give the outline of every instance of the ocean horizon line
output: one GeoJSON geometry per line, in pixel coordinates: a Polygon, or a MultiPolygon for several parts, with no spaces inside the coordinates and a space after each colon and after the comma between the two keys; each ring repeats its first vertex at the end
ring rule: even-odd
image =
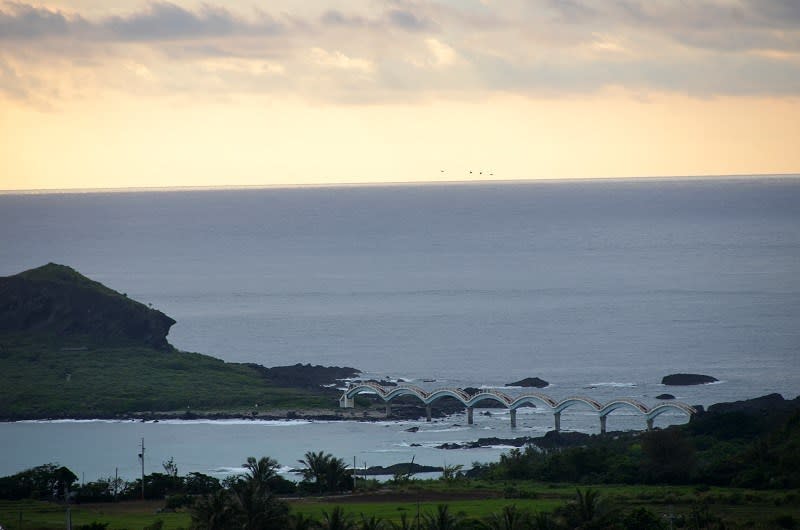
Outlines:
{"type": "Polygon", "coordinates": [[[154,193],[221,191],[310,189],[341,188],[423,187],[453,186],[517,185],[547,183],[639,181],[646,182],[721,180],[750,180],[756,178],[789,180],[800,179],[800,173],[753,173],[746,174],[661,175],[616,177],[542,177],[518,179],[435,180],[421,181],[330,182],[289,184],[290,183],[268,184],[246,184],[195,186],[159,186],[125,187],[71,188],[0,189],[0,195],[51,195],[109,193],[154,193]]]}

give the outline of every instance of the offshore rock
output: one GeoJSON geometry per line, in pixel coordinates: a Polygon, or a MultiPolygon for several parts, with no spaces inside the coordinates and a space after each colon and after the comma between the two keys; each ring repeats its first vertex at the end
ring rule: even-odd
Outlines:
{"type": "Polygon", "coordinates": [[[391,465],[386,467],[380,466],[372,466],[364,470],[359,470],[356,472],[360,475],[391,475],[409,473],[414,474],[418,473],[437,472],[443,471],[443,467],[427,466],[410,462],[408,463],[400,463],[391,465]]]}
{"type": "Polygon", "coordinates": [[[663,400],[674,400],[675,396],[671,394],[667,393],[662,393],[664,394],[660,394],[654,399],[663,400]]]}
{"type": "Polygon", "coordinates": [[[661,383],[670,386],[685,386],[706,384],[719,381],[715,378],[707,375],[679,373],[680,374],[671,374],[663,377],[661,383]]]}
{"type": "Polygon", "coordinates": [[[549,382],[537,377],[528,377],[512,383],[508,383],[504,386],[518,386],[523,387],[544,388],[549,386],[549,382]]]}

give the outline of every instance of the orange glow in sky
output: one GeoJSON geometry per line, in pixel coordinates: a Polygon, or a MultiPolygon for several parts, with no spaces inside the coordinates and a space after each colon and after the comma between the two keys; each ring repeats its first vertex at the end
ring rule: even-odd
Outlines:
{"type": "Polygon", "coordinates": [[[687,5],[671,2],[594,2],[390,1],[319,2],[302,8],[295,2],[274,2],[267,9],[241,1],[223,3],[114,1],[0,2],[0,190],[177,186],[262,185],[459,180],[789,173],[800,173],[800,11],[785,2],[704,1],[687,5]]]}

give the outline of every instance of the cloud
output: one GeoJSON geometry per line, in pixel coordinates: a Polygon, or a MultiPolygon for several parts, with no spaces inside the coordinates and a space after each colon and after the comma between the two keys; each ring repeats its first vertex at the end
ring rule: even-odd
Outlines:
{"type": "Polygon", "coordinates": [[[196,39],[222,37],[234,35],[271,35],[279,33],[283,28],[279,22],[263,14],[253,20],[235,15],[223,7],[203,5],[196,12],[165,1],[147,4],[144,8],[125,15],[116,15],[90,21],[79,15],[69,15],[62,11],[15,2],[0,3],[0,39],[9,40],[49,39],[63,37],[68,37],[93,41],[165,41],[179,39],[196,39]]]}
{"type": "Polygon", "coordinates": [[[330,52],[320,48],[313,48],[311,51],[312,60],[319,65],[325,68],[337,69],[363,73],[369,73],[375,68],[370,61],[363,59],[350,57],[338,51],[330,52]]]}
{"type": "Polygon", "coordinates": [[[331,9],[324,12],[320,19],[324,25],[354,27],[362,27],[367,25],[368,21],[363,17],[359,16],[347,15],[336,9],[331,9]]]}
{"type": "Polygon", "coordinates": [[[127,16],[116,16],[103,21],[102,26],[115,38],[126,40],[164,40],[186,38],[200,38],[206,36],[226,36],[235,32],[248,29],[247,25],[233,17],[230,12],[221,7],[204,6],[196,13],[173,4],[165,3],[153,3],[143,10],[127,16]]]}
{"type": "Polygon", "coordinates": [[[423,31],[432,27],[431,23],[408,10],[398,9],[392,9],[387,14],[388,19],[393,26],[409,31],[423,31]]]}
{"type": "Polygon", "coordinates": [[[432,94],[469,98],[494,91],[531,95],[593,92],[611,86],[642,90],[682,92],[704,97],[727,94],[800,94],[800,3],[795,0],[696,0],[688,3],[669,0],[609,0],[601,4],[588,0],[405,0],[332,2],[327,0],[294,9],[288,2],[284,11],[241,10],[216,1],[191,7],[163,1],[144,3],[126,12],[85,12],[0,1],[0,90],[15,97],[68,97],[70,87],[88,83],[107,83],[122,91],[141,82],[154,92],[240,93],[281,91],[305,98],[342,101],[409,101],[432,94]],[[55,90],[47,84],[54,78],[54,65],[65,65],[58,73],[67,80],[55,90]]]}
{"type": "Polygon", "coordinates": [[[82,33],[89,27],[89,23],[79,16],[69,17],[60,12],[37,7],[21,3],[11,3],[0,4],[0,39],[9,40],[23,40],[67,36],[76,33],[82,33]]]}

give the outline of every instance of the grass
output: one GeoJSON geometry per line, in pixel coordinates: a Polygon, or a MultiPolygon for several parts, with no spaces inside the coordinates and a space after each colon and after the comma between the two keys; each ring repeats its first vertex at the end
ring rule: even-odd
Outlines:
{"type": "MultiPolygon", "coordinates": [[[[476,481],[447,484],[440,481],[414,481],[410,485],[368,495],[295,499],[290,501],[292,511],[318,518],[338,505],[357,518],[362,514],[368,517],[373,515],[389,521],[398,521],[403,513],[410,519],[416,518],[418,499],[420,514],[433,512],[438,504],[447,503],[453,513],[462,513],[465,517],[482,519],[512,504],[520,509],[549,512],[574,498],[576,487],[598,489],[604,500],[625,511],[644,506],[659,515],[690,516],[699,505],[707,506],[710,513],[724,519],[728,528],[773,528],[775,518],[784,514],[800,521],[800,492],[771,490],[765,491],[725,488],[713,488],[646,486],[592,486],[563,484],[553,485],[520,481],[500,483],[476,481]],[[532,498],[502,498],[510,489],[524,493],[532,498]]],[[[164,504],[160,501],[131,501],[112,504],[79,505],[71,507],[73,524],[86,524],[94,521],[110,523],[111,530],[140,529],[162,519],[165,529],[189,528],[190,520],[188,513],[156,513],[164,504]]],[[[23,528],[48,530],[64,527],[65,505],[27,500],[23,501],[0,501],[0,524],[8,530],[17,530],[20,512],[23,517],[23,528]]]]}
{"type": "MultiPolygon", "coordinates": [[[[160,501],[108,503],[107,504],[70,506],[71,518],[74,527],[94,522],[109,523],[109,528],[117,530],[140,530],[160,520],[164,521],[164,530],[176,530],[190,527],[190,518],[188,513],[156,513],[164,504],[160,501]]],[[[66,505],[29,500],[27,501],[0,501],[0,524],[7,530],[39,530],[62,529],[66,527],[66,505]],[[20,513],[22,517],[22,525],[20,528],[20,513]]]]}
{"type": "Polygon", "coordinates": [[[196,412],[212,411],[247,413],[255,409],[282,408],[332,408],[337,405],[334,398],[316,391],[276,386],[248,366],[226,362],[206,355],[176,351],[162,351],[145,347],[89,347],[85,350],[61,349],[44,342],[0,336],[0,388],[4,389],[0,407],[0,419],[64,417],[80,418],[105,417],[134,412],[196,412]]]}
{"type": "MultiPolygon", "coordinates": [[[[505,506],[513,504],[518,508],[534,511],[551,511],[563,503],[553,500],[520,500],[510,501],[506,499],[486,499],[478,500],[435,502],[419,502],[420,514],[433,513],[439,504],[447,504],[451,512],[465,517],[482,519],[493,513],[498,512],[505,506]]],[[[385,502],[383,503],[350,503],[343,505],[344,509],[359,519],[362,513],[365,517],[375,516],[384,520],[398,522],[403,512],[410,519],[416,518],[417,510],[417,502],[407,503],[385,502]]],[[[338,504],[322,502],[294,502],[292,506],[292,513],[301,513],[321,520],[323,512],[329,512],[338,504]]]]}

